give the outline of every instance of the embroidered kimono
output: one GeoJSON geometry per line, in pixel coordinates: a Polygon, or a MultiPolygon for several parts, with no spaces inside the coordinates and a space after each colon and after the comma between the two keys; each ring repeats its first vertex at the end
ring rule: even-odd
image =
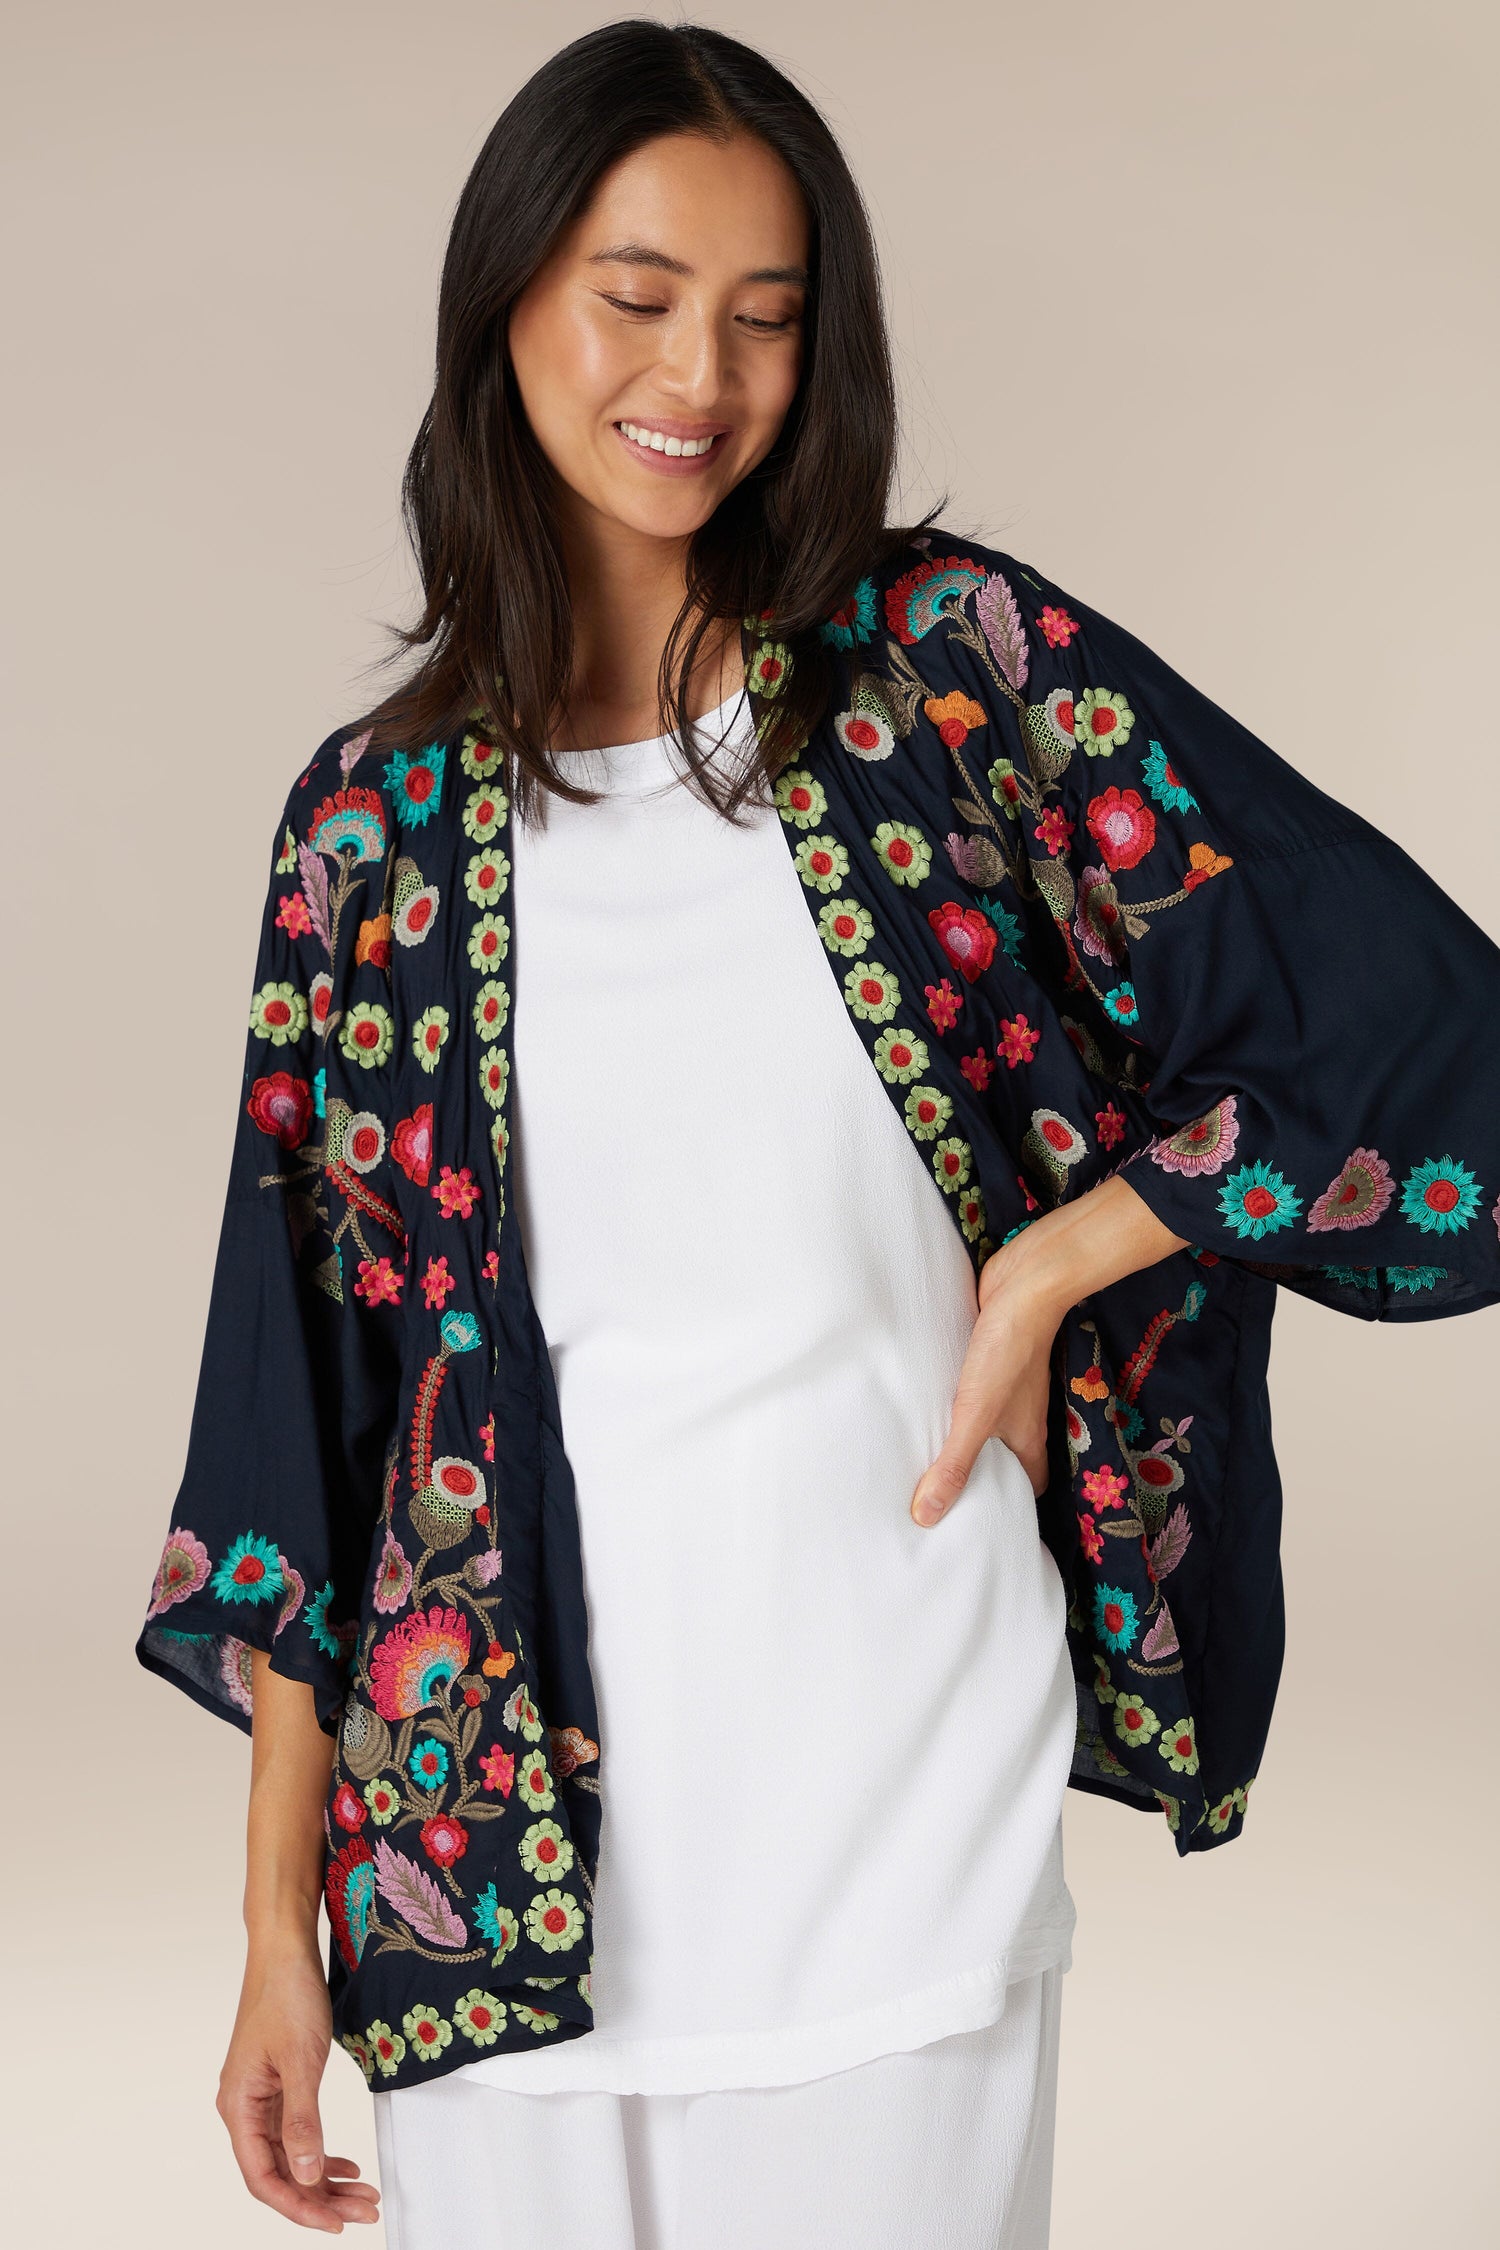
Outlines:
{"type": "MultiPolygon", "coordinates": [[[[1265,1377],[1278,1286],[1365,1319],[1433,1319],[1500,1300],[1500,1068],[1479,1027],[1500,993],[1500,951],[1395,841],[1315,786],[1123,629],[1006,554],[936,536],[870,573],[824,627],[838,683],[822,721],[774,786],[784,837],[849,1014],[975,1265],[1050,1208],[1119,1170],[1187,1247],[1078,1301],[1056,1332],[1041,1532],[1062,1571],[1079,1708],[1073,1785],[1163,1816],[1178,1853],[1212,1848],[1238,1834],[1269,1726],[1284,1648],[1277,1479],[1265,1377]]],[[[599,1741],[573,1489],[554,1382],[507,1196],[511,1073],[506,1041],[519,930],[508,893],[511,803],[500,755],[477,724],[459,738],[376,760],[362,735],[330,736],[293,787],[273,845],[232,1167],[185,1473],[137,1648],[141,1661],[248,1728],[252,1649],[309,1686],[337,1751],[324,1814],[334,2026],[372,2084],[412,2084],[490,2051],[589,2032],[591,1908],[608,1746],[599,1741]]],[[[751,619],[751,701],[763,725],[790,655],[751,619]]]]}

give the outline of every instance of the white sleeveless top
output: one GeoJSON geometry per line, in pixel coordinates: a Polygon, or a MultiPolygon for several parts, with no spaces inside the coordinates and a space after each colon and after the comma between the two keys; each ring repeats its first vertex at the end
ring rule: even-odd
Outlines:
{"type": "MultiPolygon", "coordinates": [[[[681,784],[674,746],[663,738],[572,755],[577,777],[612,794],[592,808],[552,798],[544,830],[515,823],[514,1191],[576,1486],[601,1750],[603,1817],[591,1980],[596,2028],[576,2040],[468,2063],[463,2078],[521,2090],[689,2091],[801,2081],[994,2020],[1012,1980],[1069,1960],[1075,1908],[1063,1876],[1060,1812],[1076,1731],[1061,1574],[1039,1535],[1031,1482],[1010,1448],[991,1438],[950,1515],[928,1530],[911,1520],[910,1493],[942,1442],[977,1306],[973,1271],[942,1192],[872,1067],[830,967],[774,809],[752,806],[736,828],[681,784]]],[[[705,748],[733,721],[720,757],[738,767],[752,731],[743,692],[699,724],[705,748]]]]}

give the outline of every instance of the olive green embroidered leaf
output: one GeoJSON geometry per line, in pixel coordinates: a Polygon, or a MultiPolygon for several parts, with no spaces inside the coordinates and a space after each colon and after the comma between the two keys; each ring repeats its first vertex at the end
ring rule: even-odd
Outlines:
{"type": "MultiPolygon", "coordinates": [[[[1005,857],[987,837],[971,836],[963,839],[958,853],[953,847],[960,842],[956,838],[949,841],[949,855],[965,883],[988,888],[998,884],[1010,871],[1005,857]],[[960,853],[962,864],[958,865],[960,853]]],[[[973,808],[957,804],[955,810],[972,815],[973,808]]]]}
{"type": "Polygon", "coordinates": [[[1041,781],[1055,780],[1069,767],[1074,755],[1072,748],[1062,742],[1048,718],[1045,704],[1028,704],[1022,715],[1022,729],[1029,765],[1034,779],[1041,781]]]}
{"type": "Polygon", "coordinates": [[[1071,918],[1076,898],[1075,884],[1070,868],[1062,861],[1055,859],[1038,860],[1033,858],[1029,862],[1038,891],[1056,922],[1066,922],[1071,918]]]}

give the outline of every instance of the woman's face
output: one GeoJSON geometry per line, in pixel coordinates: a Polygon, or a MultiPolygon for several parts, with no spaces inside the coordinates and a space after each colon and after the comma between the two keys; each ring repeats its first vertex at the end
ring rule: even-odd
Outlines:
{"type": "Polygon", "coordinates": [[[671,134],[644,145],[604,174],[590,202],[513,304],[507,338],[521,398],[537,440],[573,501],[574,528],[586,529],[591,516],[664,541],[685,542],[771,449],[793,397],[800,373],[809,245],[806,210],[792,173],[763,142],[742,133],[721,145],[694,134],[671,134]]]}

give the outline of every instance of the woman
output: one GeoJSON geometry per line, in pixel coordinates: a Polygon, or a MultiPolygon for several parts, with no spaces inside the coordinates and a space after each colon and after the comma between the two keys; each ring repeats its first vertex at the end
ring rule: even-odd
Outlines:
{"type": "Polygon", "coordinates": [[[884,525],[895,434],[875,261],[855,188],[821,119],[761,56],[699,27],[624,23],[575,41],[500,118],[460,198],[441,289],[436,390],[406,480],[427,597],[416,673],[313,756],[279,822],[251,1015],[244,1100],[187,1469],[140,1643],[141,1659],[253,1732],[247,1972],[219,2101],[250,2191],[324,2232],[375,2217],[375,2191],[321,2145],[316,2094],[333,2027],[374,2086],[388,2233],[399,2247],[561,2244],[1045,2243],[1060,2002],[1073,1916],[1060,1856],[1066,1784],[1164,1812],[1179,1853],[1237,1835],[1275,1696],[1282,1627],[1264,1362],[1278,1283],[1364,1317],[1427,1317],[1500,1300],[1500,1086],[1464,1027],[1500,956],[1394,843],[1304,780],[1123,631],[1030,569],[956,535],[884,525]]]}

